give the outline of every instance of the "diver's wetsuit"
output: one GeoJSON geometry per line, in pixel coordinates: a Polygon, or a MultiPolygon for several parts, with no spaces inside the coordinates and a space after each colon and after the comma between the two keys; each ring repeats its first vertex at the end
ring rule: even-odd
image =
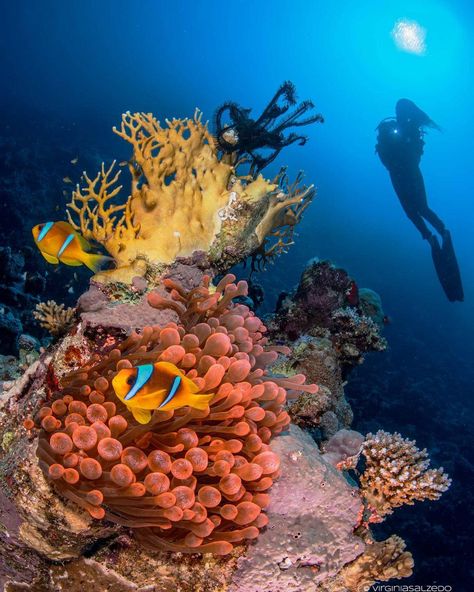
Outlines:
{"type": "Polygon", "coordinates": [[[432,234],[425,222],[425,218],[442,236],[445,230],[445,226],[441,219],[428,206],[423,177],[419,167],[424,145],[423,134],[419,126],[406,124],[402,128],[393,117],[381,122],[378,127],[378,142],[376,146],[376,150],[382,162],[389,172],[394,189],[406,214],[420,232],[424,239],[429,239],[432,234]]]}

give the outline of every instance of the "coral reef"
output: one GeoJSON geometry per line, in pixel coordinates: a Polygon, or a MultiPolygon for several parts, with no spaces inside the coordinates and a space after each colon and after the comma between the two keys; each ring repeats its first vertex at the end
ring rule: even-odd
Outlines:
{"type": "Polygon", "coordinates": [[[42,348],[38,340],[31,336],[26,334],[21,334],[17,339],[18,357],[12,355],[8,356],[0,355],[0,387],[2,391],[6,383],[8,387],[9,382],[17,379],[38,359],[42,348]]]}
{"type": "MultiPolygon", "coordinates": [[[[281,293],[276,311],[268,324],[271,338],[274,342],[292,343],[291,364],[280,363],[273,371],[286,375],[301,372],[320,387],[316,395],[305,393],[296,400],[289,410],[292,420],[299,425],[310,430],[316,440],[327,440],[340,429],[350,427],[353,417],[352,411],[344,396],[343,381],[354,367],[362,362],[366,353],[386,349],[386,341],[380,334],[381,325],[363,312],[360,293],[355,283],[346,272],[327,261],[311,260],[304,271],[298,286],[292,294],[281,293]]],[[[366,308],[367,313],[380,311],[366,308]]]]}
{"type": "MultiPolygon", "coordinates": [[[[8,479],[10,501],[5,495],[6,488],[0,489],[0,542],[3,552],[0,558],[0,590],[6,581],[12,590],[23,589],[37,592],[82,591],[86,582],[94,582],[99,590],[112,586],[119,591],[159,589],[164,592],[195,592],[199,590],[219,592],[233,585],[238,589],[245,574],[244,548],[235,548],[233,553],[223,557],[207,555],[155,552],[150,551],[127,536],[127,531],[89,518],[73,503],[66,502],[49,487],[35,464],[35,438],[26,439],[23,428],[6,454],[0,453],[1,479],[8,479]]],[[[366,544],[353,531],[361,506],[359,499],[340,473],[323,461],[314,442],[294,425],[290,432],[271,441],[271,449],[281,460],[281,476],[275,483],[266,512],[271,523],[248,549],[251,573],[259,578],[252,590],[265,591],[279,585],[281,578],[287,583],[306,583],[319,574],[315,561],[320,561],[323,574],[333,573],[345,562],[353,559],[363,552],[366,544]],[[263,555],[269,571],[267,580],[259,560],[263,555]]],[[[11,425],[16,425],[43,396],[41,387],[49,366],[59,367],[62,355],[41,359],[23,385],[12,389],[8,404],[8,414],[0,415],[3,427],[7,415],[13,418],[11,425]]]]}
{"type": "Polygon", "coordinates": [[[18,339],[21,334],[33,330],[31,319],[31,311],[39,300],[39,294],[44,290],[45,282],[41,275],[27,267],[24,254],[9,247],[0,247],[0,354],[10,354],[18,351],[18,339]]]}
{"type": "Polygon", "coordinates": [[[359,291],[359,309],[365,317],[368,317],[380,327],[384,325],[386,321],[386,317],[382,306],[382,302],[379,294],[368,288],[361,288],[359,291]]]}
{"type": "MultiPolygon", "coordinates": [[[[379,543],[371,541],[357,489],[345,480],[345,470],[353,468],[361,435],[342,431],[327,443],[322,456],[313,440],[296,427],[268,442],[263,438],[285,427],[288,420],[283,410],[269,417],[270,426],[257,427],[267,421],[246,416],[247,409],[271,411],[274,404],[281,408],[282,398],[265,401],[257,397],[245,406],[245,394],[259,387],[275,389],[298,402],[302,397],[327,395],[322,384],[317,392],[297,394],[303,388],[300,365],[307,350],[327,348],[326,380],[339,368],[330,340],[312,337],[295,342],[294,360],[284,345],[272,352],[260,321],[243,304],[233,304],[246,296],[246,287],[226,278],[214,288],[202,274],[176,267],[177,276],[164,281],[163,287],[148,290],[143,281],[136,284],[137,294],[160,309],[149,309],[161,315],[159,325],[149,330],[139,326],[140,314],[148,318],[144,303],[133,298],[126,306],[138,308],[135,322],[141,331],[124,340],[123,333],[109,333],[105,324],[103,342],[85,321],[39,359],[19,382],[10,385],[3,398],[0,424],[3,446],[0,450],[0,505],[10,518],[1,517],[10,537],[0,539],[7,551],[0,563],[0,580],[26,582],[34,590],[61,590],[69,581],[68,592],[80,590],[84,578],[115,585],[118,590],[143,589],[156,585],[156,574],[160,573],[160,586],[165,592],[180,589],[186,592],[204,589],[214,592],[225,589],[257,592],[287,590],[357,591],[364,582],[409,575],[411,559],[398,538],[379,543]],[[232,364],[254,363],[242,382],[223,378],[215,392],[230,393],[212,402],[208,417],[194,417],[194,411],[176,412],[170,420],[157,411],[150,425],[139,425],[106,386],[119,365],[140,364],[166,352],[181,368],[186,355],[196,371],[195,379],[202,387],[221,364],[225,375],[231,368],[223,358],[238,358],[232,364]],[[245,490],[240,500],[226,500],[219,486],[223,478],[252,465],[262,452],[280,463],[277,478],[269,491],[255,492],[252,484],[276,477],[274,472],[249,482],[238,475],[245,490]],[[232,552],[224,556],[170,554],[147,550],[146,545],[168,547],[177,541],[203,539],[201,546],[217,543],[225,551],[223,537],[238,538],[250,527],[262,531],[247,550],[236,540],[232,552]],[[46,480],[35,462],[36,432],[17,428],[29,416],[45,423],[40,437],[39,456],[54,434],[67,433],[74,446],[68,458],[78,456],[76,467],[57,468],[66,456],[54,452],[53,462],[45,461],[46,480]],[[137,527],[145,499],[156,498],[174,494],[171,528],[137,527]],[[85,451],[79,437],[90,435],[91,425],[99,443],[105,440],[123,441],[120,458],[107,464],[96,447],[85,451]],[[194,470],[186,483],[174,474],[176,461],[188,461],[198,448],[208,454],[205,472],[194,470]],[[248,526],[222,517],[223,506],[237,507],[245,502],[259,506],[260,514],[248,526]],[[213,533],[202,537],[183,527],[183,515],[202,505],[208,516],[199,526],[213,524],[213,533]],[[130,487],[135,496],[109,496],[116,485],[109,476],[114,466],[133,473],[132,483],[121,487],[121,495],[130,487]],[[161,439],[162,459],[171,465],[168,473],[151,470],[148,457],[154,452],[149,433],[161,439]],[[251,434],[217,433],[219,429],[241,430],[242,424],[256,427],[262,448],[249,454],[246,444],[251,434]],[[220,493],[222,500],[214,509],[199,501],[199,492],[207,486],[220,493]],[[212,335],[215,342],[229,338],[229,355],[220,356],[206,349],[212,335]],[[168,491],[153,495],[146,488],[159,472],[159,481],[169,481],[168,491]],[[85,501],[79,496],[96,491],[86,502],[99,502],[101,486],[104,502],[91,508],[99,519],[82,510],[85,501]],[[223,413],[242,407],[243,416],[211,419],[212,412],[223,413]],[[244,396],[220,412],[215,408],[227,401],[231,391],[244,396]],[[99,462],[103,475],[95,481],[81,472],[98,468],[91,460],[99,462]],[[189,489],[197,499],[190,508],[179,508],[189,489]],[[63,480],[67,469],[75,469],[80,477],[76,484],[63,480]],[[238,446],[242,445],[240,452],[218,449],[222,443],[238,446]],[[121,522],[133,528],[135,539],[128,538],[121,522]],[[121,415],[127,424],[123,433],[114,432],[122,422],[121,415]],[[49,469],[53,465],[53,476],[64,470],[61,479],[51,479],[49,469]],[[255,525],[257,520],[270,521],[265,529],[255,525]],[[235,459],[228,475],[220,476],[216,471],[226,470],[235,459]],[[199,343],[190,351],[179,349],[192,347],[192,335],[199,343]],[[179,500],[172,491],[180,487],[183,495],[179,500]],[[134,474],[145,459],[148,466],[134,474]],[[100,520],[101,509],[111,521],[100,520]],[[201,432],[212,423],[212,432],[201,432]],[[174,445],[182,450],[163,450],[174,445]],[[170,425],[183,418],[182,425],[170,425]]],[[[110,298],[129,299],[129,288],[120,293],[109,283],[98,309],[114,311],[110,298]]],[[[88,308],[92,308],[98,294],[90,294],[88,308]]],[[[343,394],[340,378],[332,386],[343,394]]]]}
{"type": "Polygon", "coordinates": [[[428,469],[430,461],[426,450],[419,450],[416,446],[414,441],[402,438],[399,433],[391,434],[381,430],[374,434],[368,434],[362,450],[366,466],[364,471],[360,478],[361,493],[368,503],[373,512],[372,521],[377,521],[392,513],[394,508],[407,504],[412,505],[415,501],[436,500],[449,488],[451,481],[442,468],[436,469],[428,469]]]}
{"type": "MultiPolygon", "coordinates": [[[[312,186],[303,187],[300,174],[291,185],[284,169],[271,181],[258,173],[286,144],[305,138],[282,131],[320,119],[299,120],[310,104],[295,106],[292,86],[282,86],[260,118],[252,121],[240,107],[233,109],[235,130],[222,126],[215,138],[197,113],[190,119],[173,119],[162,126],[151,114],[126,112],[116,133],[132,146],[130,197],[123,196],[116,165],[102,166],[96,178],[83,174],[70,199],[68,217],[85,238],[100,242],[116,260],[117,269],[97,275],[79,299],[75,316],[60,307],[41,308],[44,322],[58,328],[69,314],[72,328],[44,350],[36,340],[23,333],[27,325],[16,309],[32,311],[44,286],[42,275],[25,269],[28,262],[13,250],[0,250],[0,261],[5,261],[0,291],[8,348],[17,343],[21,357],[4,356],[0,410],[0,589],[79,592],[92,582],[96,589],[199,592],[358,591],[378,580],[410,575],[413,560],[398,536],[376,543],[369,527],[402,503],[437,498],[450,484],[442,470],[428,470],[427,454],[396,434],[361,435],[351,430],[352,412],[344,396],[344,379],[369,351],[381,351],[386,345],[379,332],[385,320],[379,297],[328,262],[312,261],[293,294],[282,297],[276,315],[265,325],[246,305],[258,306],[263,294],[255,284],[250,301],[246,284],[218,274],[251,255],[253,270],[292,245],[294,229],[315,194],[312,186]],[[115,392],[113,380],[119,372],[166,360],[206,397],[206,408],[155,409],[148,423],[139,423],[115,392]],[[357,463],[363,454],[367,466],[357,487],[357,463]],[[250,175],[241,174],[247,156],[252,160],[250,175]],[[259,150],[273,148],[267,158],[259,150]]],[[[49,284],[61,284],[59,268],[49,284]]]]}
{"type": "MultiPolygon", "coordinates": [[[[85,332],[89,337],[99,343],[113,335],[122,338],[128,335],[131,331],[148,326],[165,324],[171,320],[176,321],[178,316],[172,311],[165,311],[152,308],[148,302],[147,295],[152,289],[166,296],[166,291],[162,284],[164,278],[160,274],[160,279],[147,275],[147,279],[138,276],[134,277],[129,285],[118,282],[99,283],[92,280],[88,291],[81,295],[77,303],[78,312],[85,332]]],[[[164,276],[180,283],[188,289],[193,289],[202,283],[204,275],[210,275],[211,271],[208,266],[207,260],[196,254],[191,258],[184,260],[180,259],[170,266],[164,276]]]]}
{"type": "MultiPolygon", "coordinates": [[[[365,352],[382,351],[386,348],[386,341],[380,334],[381,325],[378,325],[381,307],[368,304],[368,292],[357,289],[354,282],[343,269],[337,268],[327,261],[312,260],[305,268],[297,288],[293,294],[281,294],[276,312],[271,328],[277,338],[279,333],[295,340],[306,334],[330,339],[346,374],[353,366],[362,363],[365,352]],[[374,318],[367,316],[373,314],[374,318]]],[[[372,290],[371,292],[371,303],[377,301],[372,290]]]]}
{"type": "Polygon", "coordinates": [[[154,548],[178,551],[228,553],[236,542],[255,538],[268,521],[262,511],[269,503],[267,491],[279,473],[279,457],[269,449],[270,438],[289,425],[289,416],[283,409],[288,389],[293,397],[301,391],[315,392],[314,386],[305,386],[301,375],[286,379],[267,379],[265,369],[279,354],[267,345],[265,326],[245,305],[232,305],[232,298],[247,294],[246,283],[233,284],[234,276],[227,276],[211,291],[208,276],[201,286],[188,292],[171,280],[164,280],[172,299],[153,292],[147,297],[152,307],[175,310],[179,318],[178,324],[144,328],[141,335],[133,334],[102,358],[94,358],[61,380],[61,388],[51,403],[41,408],[38,417],[42,427],[38,449],[40,466],[59,492],[88,511],[93,518],[104,519],[134,528],[141,542],[154,548]],[[186,407],[172,411],[155,411],[151,423],[139,425],[113,392],[110,381],[118,370],[156,361],[170,362],[192,379],[202,392],[215,394],[206,411],[186,407]]]}
{"type": "Polygon", "coordinates": [[[334,312],[346,306],[347,302],[347,294],[352,281],[347,272],[334,266],[328,261],[314,260],[309,261],[302,274],[297,289],[291,294],[281,294],[276,312],[276,321],[280,330],[291,339],[295,340],[315,327],[320,328],[330,329],[332,325],[332,316],[334,312]]]}
{"type": "Polygon", "coordinates": [[[75,312],[75,308],[70,307],[65,308],[64,304],[58,304],[53,300],[49,300],[46,302],[41,302],[37,304],[33,313],[34,318],[39,322],[40,326],[46,329],[53,337],[57,338],[65,334],[72,326],[74,322],[75,312]]]}
{"type": "Polygon", "coordinates": [[[276,365],[272,365],[272,371],[288,376],[299,373],[305,374],[311,382],[316,383],[319,388],[317,394],[303,393],[289,406],[289,413],[293,422],[302,427],[311,431],[314,438],[319,441],[328,439],[341,428],[345,428],[351,425],[353,417],[352,411],[344,395],[342,374],[339,359],[330,340],[326,338],[319,338],[304,336],[290,345],[292,349],[291,357],[277,361],[276,365]]]}
{"type": "Polygon", "coordinates": [[[385,350],[387,346],[386,340],[380,336],[380,327],[370,318],[364,315],[359,314],[354,308],[347,307],[335,311],[332,317],[332,332],[331,337],[336,351],[343,367],[348,368],[362,363],[364,354],[368,352],[381,352],[385,350]]]}
{"type": "Polygon", "coordinates": [[[115,172],[113,163],[107,170],[104,165],[95,179],[83,174],[84,184],[74,189],[67,214],[70,222],[85,238],[100,242],[115,259],[118,269],[96,275],[102,281],[118,280],[129,282],[133,276],[145,274],[150,266],[170,264],[179,257],[189,257],[195,252],[205,252],[214,266],[224,269],[248,256],[262,245],[269,234],[278,234],[278,241],[291,231],[314,194],[312,187],[304,188],[297,183],[288,188],[284,174],[270,182],[260,176],[253,178],[238,175],[236,167],[219,159],[215,140],[201,119],[201,115],[197,110],[194,118],[167,120],[164,128],[151,114],[126,112],[123,116],[120,129],[113,128],[115,133],[132,145],[133,153],[129,168],[132,177],[130,197],[121,204],[117,199],[122,188],[118,183],[120,171],[115,172]]]}

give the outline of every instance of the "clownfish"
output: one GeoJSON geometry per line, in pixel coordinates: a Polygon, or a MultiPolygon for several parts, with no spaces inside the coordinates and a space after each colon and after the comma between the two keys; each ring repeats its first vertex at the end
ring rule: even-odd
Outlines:
{"type": "Polygon", "coordinates": [[[127,407],[137,421],[142,424],[149,423],[154,409],[167,410],[172,410],[187,406],[202,410],[206,409],[215,394],[199,394],[199,390],[193,381],[185,376],[175,365],[168,362],[157,362],[120,370],[112,380],[112,386],[116,395],[127,407]]]}
{"type": "Polygon", "coordinates": [[[89,252],[94,247],[78,233],[74,229],[69,223],[64,221],[54,222],[50,222],[43,224],[36,225],[32,230],[35,243],[43,256],[49,263],[54,264],[62,263],[72,266],[76,266],[85,265],[95,273],[102,269],[110,267],[114,260],[110,257],[98,254],[94,254],[89,252]]]}

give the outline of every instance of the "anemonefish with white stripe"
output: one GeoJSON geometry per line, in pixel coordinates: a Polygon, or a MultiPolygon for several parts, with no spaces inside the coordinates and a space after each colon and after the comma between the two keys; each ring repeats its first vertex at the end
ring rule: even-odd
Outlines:
{"type": "Polygon", "coordinates": [[[153,364],[146,364],[120,370],[112,380],[112,384],[115,394],[127,407],[137,421],[142,424],[149,423],[154,409],[165,410],[172,410],[187,406],[200,410],[206,410],[214,394],[200,394],[199,389],[192,380],[186,377],[175,365],[168,362],[158,362],[153,364]]]}
{"type": "Polygon", "coordinates": [[[91,244],[78,233],[69,223],[64,221],[54,222],[49,221],[43,224],[36,225],[32,230],[35,243],[43,256],[49,263],[56,264],[60,262],[72,266],[79,266],[84,264],[95,273],[103,269],[112,267],[114,260],[110,257],[104,255],[96,254],[90,252],[93,248],[91,244]]]}

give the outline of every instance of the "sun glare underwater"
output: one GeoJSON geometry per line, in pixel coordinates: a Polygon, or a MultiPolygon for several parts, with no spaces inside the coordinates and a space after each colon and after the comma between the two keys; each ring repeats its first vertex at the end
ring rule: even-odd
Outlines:
{"type": "Polygon", "coordinates": [[[118,589],[249,592],[356,592],[383,589],[470,590],[472,581],[473,455],[474,312],[473,203],[474,6],[467,0],[258,1],[252,2],[113,0],[72,2],[3,3],[0,36],[2,75],[0,147],[0,589],[48,592],[118,589]]]}
{"type": "Polygon", "coordinates": [[[426,52],[426,45],[425,41],[426,37],[426,30],[416,22],[405,19],[399,19],[396,23],[392,31],[392,35],[397,46],[402,50],[411,53],[421,55],[426,52]]]}

